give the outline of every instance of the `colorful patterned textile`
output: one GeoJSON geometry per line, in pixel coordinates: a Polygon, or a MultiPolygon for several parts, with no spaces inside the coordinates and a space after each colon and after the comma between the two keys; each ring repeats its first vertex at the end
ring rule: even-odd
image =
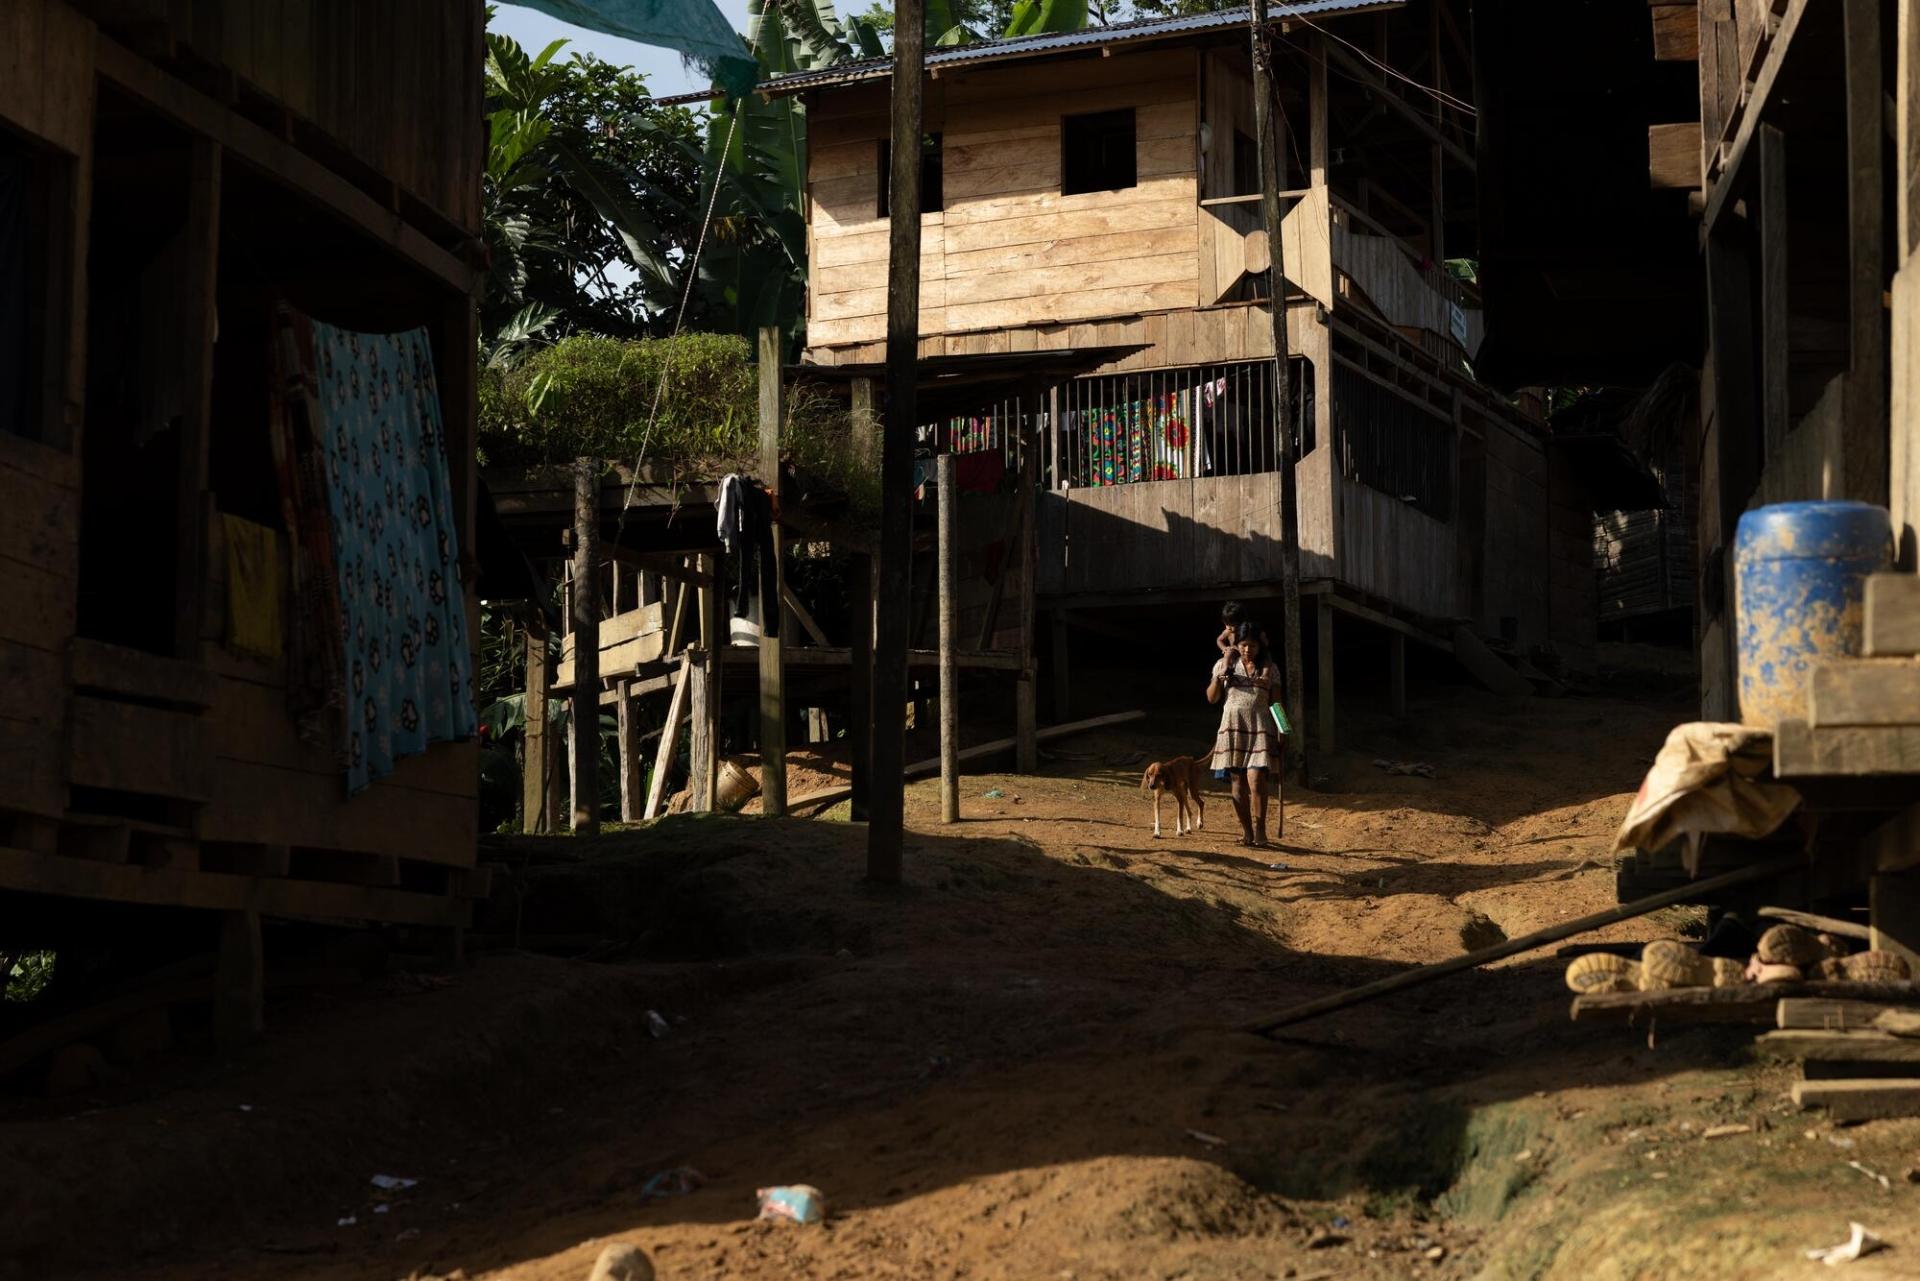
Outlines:
{"type": "Polygon", "coordinates": [[[293,609],[287,633],[287,704],[302,740],[327,744],[344,758],[345,677],[341,609],[323,444],[325,433],[314,366],[311,324],[304,315],[282,305],[275,313],[274,371],[269,398],[269,432],[277,473],[283,521],[291,547],[289,588],[293,609]]]}
{"type": "Polygon", "coordinates": [[[1195,474],[1191,406],[1193,393],[1182,390],[1091,411],[1082,417],[1088,440],[1091,484],[1097,486],[1187,478],[1195,474]]]}
{"type": "Polygon", "coordinates": [[[458,515],[453,503],[429,338],[424,329],[389,335],[356,333],[311,321],[328,484],[327,494],[337,552],[349,687],[345,736],[348,791],[356,792],[393,770],[396,759],[424,751],[431,742],[470,738],[477,729],[464,598],[459,578],[458,515]]]}

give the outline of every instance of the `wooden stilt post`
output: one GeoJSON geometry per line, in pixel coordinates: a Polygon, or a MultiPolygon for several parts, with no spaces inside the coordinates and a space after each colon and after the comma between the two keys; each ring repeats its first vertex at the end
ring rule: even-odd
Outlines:
{"type": "Polygon", "coordinates": [[[1071,720],[1070,683],[1070,642],[1066,614],[1058,609],[1053,609],[1050,620],[1054,718],[1056,724],[1063,724],[1071,720]]]}
{"type": "MultiPolygon", "coordinates": [[[[1261,159],[1262,213],[1270,250],[1270,312],[1274,352],[1273,378],[1277,444],[1276,457],[1281,480],[1280,574],[1283,606],[1282,646],[1286,704],[1289,717],[1296,725],[1304,723],[1304,684],[1299,585],[1298,505],[1289,374],[1289,351],[1283,227],[1284,215],[1280,202],[1282,159],[1276,115],[1280,108],[1273,81],[1267,0],[1251,0],[1251,44],[1257,143],[1261,159]]],[[[1311,778],[1303,748],[1286,754],[1291,767],[1302,782],[1311,778]]],[[[1322,670],[1327,671],[1331,653],[1322,653],[1322,670]]],[[[1321,713],[1330,719],[1330,702],[1321,713]]]]}
{"type": "Polygon", "coordinates": [[[943,822],[952,824],[960,821],[959,786],[959,742],[958,671],[956,657],[956,591],[955,576],[957,509],[954,456],[950,452],[940,454],[935,467],[938,510],[937,567],[939,637],[939,722],[941,774],[940,778],[943,822]]]}
{"type": "MultiPolygon", "coordinates": [[[[786,815],[786,744],[787,734],[782,631],[784,596],[783,537],[776,518],[771,542],[776,590],[771,599],[763,601],[763,625],[759,651],[760,740],[762,813],[769,816],[786,815]]],[[[780,489],[780,436],[782,412],[781,337],[779,329],[763,326],[758,335],[759,407],[759,477],[778,509],[780,489]]]]}
{"type": "Polygon", "coordinates": [[[1778,126],[1762,123],[1757,132],[1759,163],[1758,233],[1760,241],[1761,415],[1767,458],[1777,457],[1787,437],[1790,417],[1789,358],[1788,187],[1785,134],[1778,126]]]}
{"type": "Polygon", "coordinates": [[[1327,594],[1318,599],[1317,620],[1317,668],[1318,694],[1317,698],[1318,750],[1329,755],[1334,752],[1336,743],[1335,720],[1335,661],[1333,634],[1333,607],[1327,594]]]}
{"type": "Polygon", "coordinates": [[[599,641],[600,607],[598,587],[599,482],[603,464],[599,459],[582,455],[574,464],[575,495],[572,611],[574,644],[574,675],[572,699],[572,724],[574,799],[572,826],[576,834],[597,835],[599,830],[599,641]]]}
{"type": "Polygon", "coordinates": [[[885,424],[881,460],[882,512],[877,579],[877,618],[873,688],[872,787],[869,802],[867,877],[883,884],[898,884],[902,876],[904,789],[903,717],[907,693],[907,655],[910,618],[913,432],[916,422],[919,311],[922,102],[924,67],[924,0],[895,0],[894,70],[891,83],[890,214],[885,424]]]}
{"type": "Polygon", "coordinates": [[[656,750],[655,767],[649,784],[642,819],[653,819],[659,815],[665,794],[666,781],[671,768],[681,726],[685,723],[693,679],[691,673],[693,654],[681,654],[661,738],[656,750]]]}
{"type": "Polygon", "coordinates": [[[1024,514],[1018,546],[1009,550],[1009,556],[1018,555],[1019,590],[1018,605],[1018,644],[1021,665],[1016,675],[1016,773],[1031,775],[1038,771],[1036,690],[1035,685],[1035,577],[1037,570],[1037,460],[1039,441],[1022,438],[1019,476],[1020,494],[1018,499],[1024,514]]]}
{"type": "Polygon", "coordinates": [[[263,1028],[264,978],[263,949],[259,914],[251,909],[222,912],[213,1010],[215,1042],[223,1050],[232,1050],[244,1045],[263,1028]]]}
{"type": "Polygon", "coordinates": [[[620,789],[620,814],[622,822],[637,822],[642,816],[645,804],[643,755],[639,748],[639,715],[630,680],[619,681],[617,692],[617,736],[620,789]]]}
{"type": "Polygon", "coordinates": [[[549,637],[544,623],[526,628],[526,689],[524,710],[522,812],[522,830],[528,834],[552,830],[553,811],[550,802],[556,774],[554,744],[548,713],[550,666],[548,653],[549,637]]]}
{"type": "MultiPolygon", "coordinates": [[[[857,823],[867,821],[871,776],[873,637],[874,604],[872,555],[857,551],[848,561],[848,591],[850,626],[850,664],[847,739],[850,762],[850,818],[857,823]]],[[[876,465],[873,381],[862,377],[852,383],[852,443],[855,457],[864,466],[876,465]]]]}
{"type": "Polygon", "coordinates": [[[1406,637],[1403,633],[1393,632],[1389,634],[1389,679],[1391,710],[1395,718],[1404,718],[1407,712],[1406,663],[1406,637]]]}
{"type": "Polygon", "coordinates": [[[690,747],[690,811],[711,813],[716,803],[722,663],[726,640],[722,627],[717,555],[703,552],[696,560],[698,571],[709,577],[709,584],[698,589],[700,648],[690,669],[692,732],[690,747]]]}

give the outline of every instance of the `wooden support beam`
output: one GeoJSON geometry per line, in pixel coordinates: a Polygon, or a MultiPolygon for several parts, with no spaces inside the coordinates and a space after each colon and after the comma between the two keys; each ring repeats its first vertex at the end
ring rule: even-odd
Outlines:
{"type": "Polygon", "coordinates": [[[681,727],[685,724],[693,681],[691,673],[693,661],[691,653],[681,653],[662,733],[656,750],[655,767],[649,785],[642,818],[650,820],[659,816],[665,795],[665,789],[681,727]]]}
{"type": "MultiPolygon", "coordinates": [[[[787,595],[784,578],[783,535],[776,521],[770,537],[776,588],[772,598],[763,601],[763,624],[759,647],[759,734],[762,814],[779,818],[786,814],[786,758],[787,736],[785,675],[781,618],[787,595]]],[[[761,481],[771,498],[774,512],[779,512],[781,484],[780,445],[783,411],[781,371],[781,330],[764,326],[758,333],[759,413],[758,465],[761,481]]]]}
{"type": "Polygon", "coordinates": [[[1851,659],[1823,662],[1814,668],[1808,680],[1808,722],[1816,730],[1836,726],[1908,726],[1920,724],[1920,662],[1910,657],[1874,659],[1851,659]]]}
{"type": "MultiPolygon", "coordinates": [[[[1699,29],[1697,0],[1682,4],[1662,4],[1650,6],[1655,61],[1699,61],[1699,29]]],[[[1699,144],[1696,131],[1695,146],[1695,167],[1697,173],[1699,144]]]]}
{"type": "Polygon", "coordinates": [[[894,0],[895,28],[889,135],[897,142],[890,149],[888,303],[886,341],[886,419],[880,468],[882,507],[877,578],[878,623],[876,633],[873,696],[872,788],[869,800],[867,876],[880,884],[897,884],[903,876],[904,732],[910,618],[913,433],[917,425],[918,342],[921,227],[921,154],[925,0],[894,0]]]}
{"type": "Polygon", "coordinates": [[[223,154],[219,145],[204,138],[192,142],[185,228],[181,234],[185,267],[166,327],[183,326],[193,366],[185,378],[185,392],[177,439],[174,658],[196,662],[201,653],[208,517],[209,443],[213,393],[213,357],[217,327],[217,306],[223,154]]]}
{"type": "MultiPolygon", "coordinates": [[[[1266,0],[1252,0],[1250,32],[1256,134],[1260,160],[1262,224],[1270,245],[1273,300],[1267,307],[1274,354],[1271,375],[1278,429],[1275,465],[1280,477],[1281,526],[1279,575],[1282,605],[1281,650],[1284,696],[1289,719],[1304,715],[1304,682],[1300,579],[1298,490],[1291,424],[1293,420],[1286,299],[1287,265],[1284,255],[1283,212],[1279,193],[1286,167],[1280,138],[1286,127],[1276,89],[1266,0]]],[[[1286,765],[1304,785],[1312,786],[1305,747],[1287,754],[1286,765]]],[[[1314,33],[1314,57],[1316,65],[1327,53],[1323,35],[1314,33]]],[[[1331,730],[1331,703],[1322,710],[1325,728],[1331,730]]],[[[1331,660],[1330,649],[1319,655],[1323,671],[1331,660]]],[[[1323,678],[1323,691],[1330,691],[1330,675],[1323,678]]]]}
{"type": "Polygon", "coordinates": [[[1333,607],[1328,595],[1318,597],[1316,613],[1317,635],[1316,669],[1317,675],[1317,750],[1330,755],[1336,750],[1335,695],[1335,653],[1333,633],[1333,607]]]}
{"type": "Polygon", "coordinates": [[[783,580],[780,587],[783,605],[792,614],[816,645],[827,646],[832,644],[824,631],[792,590],[783,580]]]}
{"type": "MultiPolygon", "coordinates": [[[[1791,0],[1766,46],[1766,55],[1748,93],[1737,89],[1745,103],[1732,144],[1724,146],[1725,162],[1714,160],[1717,138],[1706,138],[1708,176],[1713,182],[1702,219],[1702,235],[1711,238],[1743,195],[1741,185],[1754,136],[1799,25],[1811,0],[1791,0]]],[[[1703,83],[1709,75],[1709,68],[1702,62],[1703,83]]]]}
{"type": "Polygon", "coordinates": [[[1789,226],[1786,140],[1782,129],[1765,123],[1759,129],[1759,200],[1761,353],[1760,357],[1762,434],[1768,459],[1780,456],[1790,424],[1789,333],[1791,302],[1789,294],[1788,255],[1789,226]]]}
{"type": "Polygon", "coordinates": [[[1055,723],[1065,723],[1071,716],[1070,682],[1071,660],[1067,615],[1065,611],[1055,609],[1051,613],[1051,659],[1054,717],[1055,723]]]}
{"type": "Polygon", "coordinates": [[[1020,664],[1015,679],[1016,771],[1026,776],[1038,772],[1035,640],[1036,622],[1036,581],[1038,570],[1037,490],[1038,484],[1038,442],[1023,436],[1020,441],[1019,501],[1026,514],[1018,546],[1019,578],[1017,645],[1020,664]]]}
{"type": "Polygon", "coordinates": [[[219,145],[230,161],[237,162],[326,207],[333,215],[461,294],[474,293],[482,274],[328,167],[104,35],[95,44],[96,67],[101,77],[190,131],[219,145]]]}
{"type": "Polygon", "coordinates": [[[645,809],[643,754],[639,745],[639,715],[632,680],[621,680],[617,688],[617,750],[620,786],[620,817],[623,822],[639,822],[645,809]]]}
{"type": "Polygon", "coordinates": [[[940,663],[939,667],[941,788],[943,822],[952,824],[960,822],[959,789],[959,734],[958,673],[954,658],[956,597],[955,579],[957,498],[954,456],[948,451],[939,455],[936,462],[937,515],[938,525],[937,570],[940,663]]]}
{"type": "Polygon", "coordinates": [[[600,605],[598,587],[599,480],[602,464],[598,458],[580,456],[574,463],[575,496],[572,601],[571,615],[574,644],[574,676],[570,740],[573,784],[572,829],[576,834],[592,836],[599,833],[599,659],[600,605]]]}
{"type": "MultiPolygon", "coordinates": [[[[720,594],[717,587],[699,589],[698,600],[701,645],[692,662],[690,694],[692,729],[690,752],[690,811],[705,813],[715,809],[718,772],[719,721],[723,664],[720,657],[725,644],[720,607],[720,594]]],[[[718,561],[713,553],[701,553],[698,566],[711,575],[718,561]]]]}
{"type": "Polygon", "coordinates": [[[241,1048],[264,1029],[264,959],[259,911],[249,908],[222,912],[214,994],[213,1021],[216,1046],[227,1052],[241,1048]]]}
{"type": "Polygon", "coordinates": [[[1397,718],[1405,718],[1407,713],[1406,662],[1406,636],[1396,632],[1389,635],[1389,689],[1391,713],[1397,718]]]}
{"type": "MultiPolygon", "coordinates": [[[[850,667],[847,738],[851,787],[850,818],[857,823],[868,820],[871,777],[874,611],[874,560],[868,552],[856,551],[849,558],[850,667]]],[[[863,467],[877,466],[877,421],[874,409],[874,382],[869,378],[856,378],[850,387],[852,410],[850,429],[853,454],[863,467]]]]}
{"type": "Polygon", "coordinates": [[[1835,428],[1844,443],[1843,454],[1826,456],[1839,462],[1840,489],[1826,496],[1885,505],[1889,498],[1888,319],[1884,301],[1888,276],[1885,263],[1885,166],[1884,91],[1881,49],[1881,0],[1841,0],[1847,115],[1849,367],[1843,390],[1844,411],[1835,428]]]}

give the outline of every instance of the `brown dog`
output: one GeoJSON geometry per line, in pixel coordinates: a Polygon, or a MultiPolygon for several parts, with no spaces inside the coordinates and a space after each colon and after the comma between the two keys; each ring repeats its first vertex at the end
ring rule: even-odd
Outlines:
{"type": "Polygon", "coordinates": [[[1177,805],[1176,835],[1202,830],[1204,822],[1204,794],[1205,766],[1193,757],[1181,756],[1148,765],[1143,776],[1141,790],[1153,794],[1154,838],[1161,838],[1161,800],[1164,793],[1171,793],[1177,805]],[[1188,821],[1188,805],[1193,807],[1193,819],[1188,821]]]}

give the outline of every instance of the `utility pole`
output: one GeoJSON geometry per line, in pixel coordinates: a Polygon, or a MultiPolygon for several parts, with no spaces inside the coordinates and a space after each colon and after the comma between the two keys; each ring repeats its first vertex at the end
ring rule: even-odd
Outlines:
{"type": "Polygon", "coordinates": [[[922,107],[924,56],[924,0],[895,0],[894,56],[891,105],[889,268],[881,463],[882,506],[877,571],[877,614],[872,687],[871,793],[869,798],[868,879],[895,885],[902,877],[904,789],[904,716],[910,622],[912,482],[918,348],[922,107]]]}
{"type": "Polygon", "coordinates": [[[1269,285],[1274,354],[1273,374],[1275,410],[1279,425],[1277,452],[1281,481],[1281,575],[1283,610],[1282,642],[1286,708],[1296,741],[1288,744],[1287,760],[1298,781],[1311,779],[1306,760],[1300,600],[1297,484],[1292,439],[1293,417],[1290,391],[1286,277],[1284,271],[1283,215],[1279,196],[1283,154],[1279,144],[1278,98],[1274,90],[1271,35],[1266,0],[1251,0],[1250,37],[1258,149],[1261,157],[1262,211],[1270,258],[1269,285]]]}

